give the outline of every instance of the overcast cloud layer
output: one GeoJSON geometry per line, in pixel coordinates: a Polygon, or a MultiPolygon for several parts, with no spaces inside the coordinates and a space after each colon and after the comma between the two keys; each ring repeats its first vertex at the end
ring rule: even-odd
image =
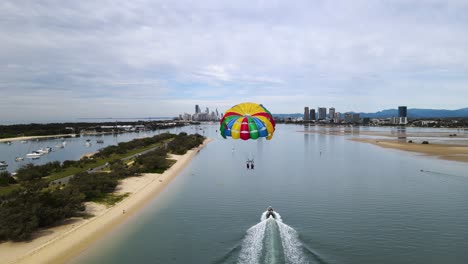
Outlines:
{"type": "Polygon", "coordinates": [[[0,120],[53,120],[82,117],[124,117],[173,116],[185,112],[193,113],[195,104],[223,110],[242,101],[253,101],[262,103],[275,113],[303,112],[303,107],[333,106],[339,111],[374,111],[406,105],[410,108],[439,108],[454,109],[468,106],[468,1],[462,1],[272,1],[153,1],[136,0],[128,1],[42,1],[2,0],[0,6],[0,120]]]}

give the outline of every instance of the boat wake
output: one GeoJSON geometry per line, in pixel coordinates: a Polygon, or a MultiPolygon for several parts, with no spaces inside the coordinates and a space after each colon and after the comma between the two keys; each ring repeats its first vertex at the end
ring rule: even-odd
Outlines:
{"type": "Polygon", "coordinates": [[[291,227],[283,223],[280,215],[276,212],[276,219],[272,217],[266,218],[267,212],[264,212],[261,217],[261,222],[248,229],[245,237],[242,242],[240,251],[237,263],[242,264],[252,264],[269,263],[274,264],[278,263],[297,264],[310,263],[298,236],[297,232],[291,227]]]}

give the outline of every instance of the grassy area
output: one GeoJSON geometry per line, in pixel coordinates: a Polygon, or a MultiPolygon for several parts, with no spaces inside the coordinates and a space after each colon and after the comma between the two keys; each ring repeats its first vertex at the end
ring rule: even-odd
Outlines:
{"type": "Polygon", "coordinates": [[[106,194],[100,197],[90,200],[93,202],[104,204],[108,206],[112,206],[121,201],[130,195],[130,193],[126,193],[121,195],[110,193],[112,194],[106,194]]]}
{"type": "Polygon", "coordinates": [[[121,159],[137,154],[155,147],[161,146],[171,140],[171,139],[158,143],[154,144],[141,148],[133,150],[123,154],[113,154],[109,157],[104,159],[98,159],[93,162],[86,165],[82,167],[71,167],[59,172],[53,173],[48,176],[44,178],[50,181],[58,180],[59,179],[72,175],[100,166],[117,159],[121,159]]]}
{"type": "Polygon", "coordinates": [[[11,184],[13,185],[5,186],[0,187],[0,196],[7,195],[14,191],[15,190],[20,188],[20,185],[18,184],[11,184]]]}

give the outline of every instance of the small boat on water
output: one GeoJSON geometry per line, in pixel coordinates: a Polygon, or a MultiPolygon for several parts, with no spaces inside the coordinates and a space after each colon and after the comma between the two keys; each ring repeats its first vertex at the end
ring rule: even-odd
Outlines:
{"type": "Polygon", "coordinates": [[[44,154],[37,151],[33,151],[33,152],[26,154],[27,159],[28,158],[35,159],[41,158],[40,157],[44,154]]]}
{"type": "Polygon", "coordinates": [[[57,144],[55,147],[58,149],[64,148],[64,145],[61,144],[57,144]]]}
{"type": "Polygon", "coordinates": [[[100,139],[95,142],[101,144],[104,143],[104,140],[100,139]]]}
{"type": "Polygon", "coordinates": [[[272,207],[270,205],[267,210],[266,218],[268,219],[271,215],[272,218],[276,218],[276,215],[272,207]]]}
{"type": "Polygon", "coordinates": [[[51,147],[45,147],[43,148],[42,148],[36,151],[37,152],[45,154],[49,153],[53,150],[52,149],[51,147]]]}
{"type": "Polygon", "coordinates": [[[4,161],[0,161],[0,169],[4,169],[4,168],[8,167],[8,164],[4,161]]]}
{"type": "Polygon", "coordinates": [[[22,161],[25,159],[22,157],[16,157],[15,160],[17,162],[22,161]]]}

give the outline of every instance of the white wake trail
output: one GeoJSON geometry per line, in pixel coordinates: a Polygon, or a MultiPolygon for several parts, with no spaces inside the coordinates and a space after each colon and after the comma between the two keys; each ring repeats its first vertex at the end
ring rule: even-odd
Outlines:
{"type": "Polygon", "coordinates": [[[287,264],[307,264],[309,262],[305,254],[297,232],[291,227],[283,223],[280,215],[275,211],[276,218],[268,217],[270,218],[266,219],[267,211],[261,214],[261,222],[247,230],[247,234],[243,240],[238,260],[238,264],[260,264],[262,260],[269,262],[275,261],[281,259],[287,264]],[[276,227],[281,241],[281,245],[279,248],[275,243],[275,231],[271,229],[276,227]],[[284,257],[279,258],[276,251],[282,247],[282,254],[284,257]],[[268,223],[270,224],[268,227],[268,235],[266,231],[268,223]],[[275,223],[278,225],[272,226],[271,224],[275,223]]]}
{"type": "Polygon", "coordinates": [[[302,244],[299,239],[298,234],[293,228],[281,222],[277,222],[280,233],[282,244],[284,251],[286,262],[288,264],[304,264],[309,263],[306,257],[302,248],[302,244]]]}
{"type": "Polygon", "coordinates": [[[259,264],[262,252],[263,246],[263,240],[265,232],[266,225],[266,221],[263,221],[258,224],[250,228],[247,232],[246,236],[243,241],[238,263],[241,264],[259,264]]]}

